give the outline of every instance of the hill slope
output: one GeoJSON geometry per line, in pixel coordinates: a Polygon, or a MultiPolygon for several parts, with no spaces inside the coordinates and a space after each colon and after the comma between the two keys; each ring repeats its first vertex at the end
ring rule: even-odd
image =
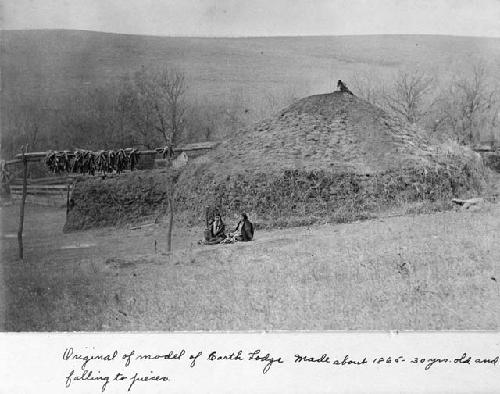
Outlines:
{"type": "Polygon", "coordinates": [[[89,89],[138,69],[142,65],[167,63],[186,71],[192,93],[197,96],[209,94],[212,100],[230,100],[234,94],[244,92],[245,96],[262,98],[262,92],[292,86],[302,96],[315,92],[333,90],[333,82],[349,73],[368,68],[375,73],[385,73],[401,66],[420,64],[424,69],[444,72],[460,66],[459,62],[468,59],[488,58],[500,73],[500,39],[440,36],[396,35],[388,36],[288,37],[241,38],[192,38],[127,35],[84,31],[45,30],[41,31],[0,31],[0,44],[3,91],[7,96],[13,92],[39,94],[49,98],[66,94],[74,89],[89,89]]]}

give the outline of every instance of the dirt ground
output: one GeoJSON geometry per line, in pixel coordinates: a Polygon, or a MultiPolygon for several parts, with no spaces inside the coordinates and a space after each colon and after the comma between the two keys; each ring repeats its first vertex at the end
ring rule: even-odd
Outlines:
{"type": "Polygon", "coordinates": [[[500,204],[486,204],[474,211],[457,211],[415,216],[401,216],[337,225],[326,225],[257,232],[255,241],[232,245],[200,246],[195,242],[201,237],[202,229],[178,229],[174,242],[174,257],[165,256],[165,222],[135,230],[111,228],[64,234],[65,209],[27,206],[25,229],[25,262],[17,260],[17,231],[18,205],[1,207],[1,277],[0,303],[1,329],[11,331],[186,330],[367,329],[499,329],[500,322],[500,204]]]}

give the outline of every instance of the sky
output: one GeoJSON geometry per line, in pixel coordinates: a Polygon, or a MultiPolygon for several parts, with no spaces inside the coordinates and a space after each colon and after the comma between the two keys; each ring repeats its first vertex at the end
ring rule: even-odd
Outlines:
{"type": "Polygon", "coordinates": [[[258,0],[1,0],[0,5],[0,21],[2,29],[71,29],[169,36],[265,36],[288,35],[347,35],[370,34],[435,34],[500,37],[500,0],[258,0]]]}

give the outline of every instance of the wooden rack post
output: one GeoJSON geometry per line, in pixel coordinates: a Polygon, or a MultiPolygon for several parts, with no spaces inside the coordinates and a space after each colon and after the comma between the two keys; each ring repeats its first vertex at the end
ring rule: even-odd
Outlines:
{"type": "Polygon", "coordinates": [[[67,186],[66,203],[66,217],[67,217],[69,212],[70,206],[70,196],[71,186],[69,182],[68,182],[67,186]]]}
{"type": "Polygon", "coordinates": [[[17,236],[18,240],[19,254],[19,258],[23,261],[23,237],[24,217],[25,203],[27,192],[27,185],[28,165],[28,161],[24,154],[25,150],[22,157],[23,167],[23,181],[22,196],[20,208],[20,216],[19,227],[17,236]]]}

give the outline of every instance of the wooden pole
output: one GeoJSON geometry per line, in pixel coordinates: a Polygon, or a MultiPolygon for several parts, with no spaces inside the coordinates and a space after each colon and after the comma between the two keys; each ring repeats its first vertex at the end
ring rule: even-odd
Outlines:
{"type": "Polygon", "coordinates": [[[209,213],[209,206],[205,206],[205,221],[206,227],[208,230],[209,226],[209,220],[210,222],[209,213]]]}
{"type": "MultiPolygon", "coordinates": [[[[188,144],[184,146],[180,147],[176,147],[172,149],[172,153],[186,152],[204,150],[210,150],[216,147],[221,142],[215,141],[208,141],[206,142],[188,144]]],[[[15,157],[21,159],[23,156],[30,161],[37,161],[46,157],[49,152],[45,151],[43,152],[33,152],[17,154],[15,157]]],[[[154,155],[159,154],[163,151],[163,147],[150,150],[143,150],[136,152],[140,155],[154,155]]],[[[72,151],[65,151],[67,155],[71,157],[76,153],[72,151]]],[[[9,161],[9,164],[13,164],[13,161],[9,161]]],[[[124,150],[131,150],[128,148],[124,150]]]]}
{"type": "Polygon", "coordinates": [[[25,203],[27,192],[27,184],[28,162],[23,153],[23,180],[22,197],[20,207],[20,216],[19,227],[17,236],[18,240],[19,252],[19,258],[23,261],[23,238],[24,216],[25,203]]]}
{"type": "Polygon", "coordinates": [[[67,184],[67,188],[66,211],[66,218],[69,212],[70,206],[70,187],[71,187],[70,183],[67,184]]]}
{"type": "Polygon", "coordinates": [[[172,249],[172,245],[173,225],[174,219],[173,192],[173,187],[172,182],[170,182],[170,186],[171,190],[168,192],[169,208],[169,223],[167,235],[167,253],[170,253],[172,249]]]}
{"type": "Polygon", "coordinates": [[[167,186],[169,190],[167,190],[168,201],[169,205],[169,224],[167,232],[167,253],[171,254],[172,248],[173,227],[174,217],[174,195],[175,189],[173,173],[172,156],[170,151],[168,157],[168,179],[167,186]]]}

